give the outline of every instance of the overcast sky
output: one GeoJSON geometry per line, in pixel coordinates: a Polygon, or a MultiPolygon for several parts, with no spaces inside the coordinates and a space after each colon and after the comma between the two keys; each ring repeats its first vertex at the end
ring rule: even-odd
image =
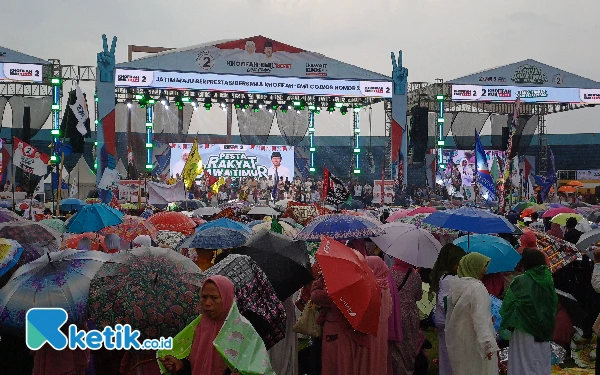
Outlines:
{"type": "MultiPolygon", "coordinates": [[[[330,57],[371,70],[389,75],[391,70],[390,51],[403,50],[404,64],[409,70],[409,82],[434,82],[437,77],[449,80],[490,68],[531,58],[567,71],[600,81],[600,55],[597,38],[597,26],[600,13],[600,1],[594,0],[373,0],[195,0],[164,1],[150,0],[76,0],[30,1],[1,1],[0,45],[42,58],[59,58],[63,64],[95,65],[95,54],[102,49],[101,34],[118,36],[117,62],[127,60],[127,44],[173,47],[181,47],[224,39],[239,39],[260,34],[300,48],[321,53],[330,57]]],[[[597,132],[600,109],[586,109],[566,114],[555,114],[548,117],[549,133],[597,132]]]]}

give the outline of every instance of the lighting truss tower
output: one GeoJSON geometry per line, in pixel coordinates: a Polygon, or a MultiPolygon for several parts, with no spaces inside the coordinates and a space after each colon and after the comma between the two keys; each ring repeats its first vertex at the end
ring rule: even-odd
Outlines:
{"type": "Polygon", "coordinates": [[[313,111],[309,111],[308,124],[309,125],[308,129],[310,141],[310,149],[309,147],[310,155],[310,170],[309,168],[310,173],[314,173],[316,172],[314,156],[316,151],[314,140],[315,128],[315,114],[313,111]]]}
{"type": "Polygon", "coordinates": [[[361,152],[359,140],[360,132],[360,108],[356,107],[353,112],[353,121],[354,127],[353,125],[354,139],[354,149],[353,151],[355,155],[355,164],[353,172],[355,174],[359,174],[361,173],[359,161],[360,152],[361,152]]]}
{"type": "Polygon", "coordinates": [[[538,114],[538,144],[539,148],[538,155],[539,175],[545,176],[548,169],[548,146],[546,133],[545,116],[541,106],[537,106],[536,111],[538,114]]]}
{"type": "Polygon", "coordinates": [[[391,180],[393,180],[392,171],[392,159],[391,140],[392,118],[392,104],[391,100],[384,100],[385,125],[385,135],[386,139],[385,154],[385,158],[387,158],[385,165],[385,176],[391,180]]]}

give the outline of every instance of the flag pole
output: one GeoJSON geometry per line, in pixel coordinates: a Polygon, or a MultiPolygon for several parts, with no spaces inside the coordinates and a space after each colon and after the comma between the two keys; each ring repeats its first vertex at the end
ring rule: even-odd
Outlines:
{"type": "Polygon", "coordinates": [[[13,140],[13,162],[12,181],[12,188],[13,206],[13,210],[14,212],[16,207],[15,198],[15,185],[16,177],[15,179],[16,172],[16,168],[14,162],[14,138],[13,140]]]}
{"type": "Polygon", "coordinates": [[[56,217],[61,216],[59,215],[60,209],[60,204],[62,189],[62,174],[64,163],[64,150],[62,150],[61,155],[61,161],[59,171],[59,179],[57,185],[57,199],[58,203],[56,207],[56,217]]]}
{"type": "MultiPolygon", "coordinates": [[[[29,219],[32,220],[32,210],[33,200],[35,192],[35,189],[31,196],[29,210],[30,210],[29,215],[29,219]]],[[[31,178],[31,172],[29,172],[29,181],[31,178]]]]}

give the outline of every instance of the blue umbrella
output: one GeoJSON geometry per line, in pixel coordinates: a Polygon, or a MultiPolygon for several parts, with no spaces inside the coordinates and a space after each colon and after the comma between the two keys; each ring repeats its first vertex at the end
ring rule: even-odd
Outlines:
{"type": "Polygon", "coordinates": [[[256,225],[263,224],[266,222],[262,220],[254,220],[246,224],[247,226],[251,228],[255,226],[256,225]]]}
{"type": "MultiPolygon", "coordinates": [[[[24,250],[22,246],[18,242],[13,240],[0,238],[0,276],[2,276],[16,265],[20,258],[24,250]]],[[[0,289],[2,286],[0,284],[0,289]]]]}
{"type": "Polygon", "coordinates": [[[67,199],[62,199],[60,202],[60,210],[65,211],[72,211],[74,210],[78,211],[83,206],[87,204],[82,200],[81,200],[74,198],[65,198],[67,199]]]}
{"type": "Polygon", "coordinates": [[[240,231],[246,231],[249,235],[253,233],[250,227],[244,224],[230,219],[225,218],[221,218],[216,220],[208,222],[197,227],[195,230],[196,233],[210,228],[219,228],[232,229],[240,231]]]}
{"type": "Polygon", "coordinates": [[[367,217],[347,214],[328,214],[313,218],[306,227],[301,230],[296,237],[297,240],[312,241],[320,241],[322,236],[327,236],[339,240],[346,240],[380,236],[386,232],[378,226],[377,222],[367,217]]]}
{"type": "Polygon", "coordinates": [[[495,236],[482,234],[475,234],[477,235],[463,236],[453,241],[454,244],[460,247],[468,253],[475,252],[485,255],[491,259],[487,270],[487,274],[503,272],[512,272],[521,258],[521,255],[511,246],[509,242],[501,238],[495,236]]]}
{"type": "Polygon", "coordinates": [[[68,232],[75,233],[96,232],[103,228],[114,225],[117,225],[122,223],[123,212],[112,208],[104,203],[100,204],[92,204],[81,207],[83,208],[69,220],[66,226],[68,232]]]}
{"type": "Polygon", "coordinates": [[[212,227],[197,232],[186,238],[178,245],[178,249],[188,248],[215,249],[227,249],[236,248],[244,245],[251,235],[245,231],[230,228],[218,227],[212,227]]]}
{"type": "Polygon", "coordinates": [[[499,331],[502,320],[502,318],[500,314],[500,310],[502,305],[502,300],[501,300],[494,296],[490,294],[491,304],[491,314],[494,319],[493,320],[494,330],[495,328],[496,333],[499,331]]]}
{"type": "Polygon", "coordinates": [[[108,254],[96,251],[65,250],[60,252],[49,253],[19,268],[8,283],[0,290],[0,325],[5,329],[24,334],[25,330],[25,315],[28,310],[35,307],[54,308],[64,308],[68,313],[69,321],[73,323],[79,323],[87,318],[89,289],[91,280],[103,264],[112,257],[108,254]]]}
{"type": "Polygon", "coordinates": [[[483,234],[504,233],[513,233],[516,229],[505,217],[493,214],[487,211],[480,209],[468,207],[462,207],[457,209],[442,211],[437,211],[428,216],[422,223],[433,225],[438,227],[467,232],[483,234]]]}

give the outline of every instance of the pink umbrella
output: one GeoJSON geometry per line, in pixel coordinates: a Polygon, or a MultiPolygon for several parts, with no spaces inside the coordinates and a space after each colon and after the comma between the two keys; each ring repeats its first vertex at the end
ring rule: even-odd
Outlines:
{"type": "Polygon", "coordinates": [[[435,207],[419,207],[409,212],[407,216],[413,216],[419,214],[432,213],[437,211],[435,207]]]}
{"type": "Polygon", "coordinates": [[[542,216],[544,218],[551,218],[559,214],[564,213],[573,213],[577,214],[578,212],[575,210],[568,207],[560,207],[558,208],[553,208],[546,211],[542,216]]]}
{"type": "Polygon", "coordinates": [[[411,209],[402,209],[395,211],[393,214],[388,217],[386,221],[389,223],[394,222],[402,218],[407,217],[409,212],[411,212],[411,209]]]}

